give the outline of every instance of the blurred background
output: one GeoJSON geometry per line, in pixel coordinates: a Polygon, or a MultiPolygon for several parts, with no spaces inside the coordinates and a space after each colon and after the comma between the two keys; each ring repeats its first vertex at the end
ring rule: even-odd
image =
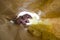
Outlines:
{"type": "MultiPolygon", "coordinates": [[[[22,29],[25,29],[19,25],[12,24],[8,21],[14,18],[14,16],[15,18],[17,14],[22,11],[33,11],[37,13],[38,13],[39,10],[43,11],[43,15],[42,13],[41,18],[45,20],[45,19],[49,19],[49,20],[53,25],[53,30],[52,31],[57,38],[60,38],[60,0],[0,0],[0,40],[40,40],[40,38],[35,37],[31,36],[32,35],[22,29]]],[[[41,39],[41,40],[42,40],[43,39],[41,39]]],[[[45,40],[45,39],[44,38],[44,40],[45,40]]]]}

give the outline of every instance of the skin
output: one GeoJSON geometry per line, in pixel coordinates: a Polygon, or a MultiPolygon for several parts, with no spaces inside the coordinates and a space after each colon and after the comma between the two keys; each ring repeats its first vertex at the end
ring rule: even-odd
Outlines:
{"type": "Polygon", "coordinates": [[[21,24],[26,25],[26,23],[29,23],[29,20],[27,19],[32,18],[30,15],[26,14],[22,16],[21,16],[15,20],[17,24],[21,24]]]}

